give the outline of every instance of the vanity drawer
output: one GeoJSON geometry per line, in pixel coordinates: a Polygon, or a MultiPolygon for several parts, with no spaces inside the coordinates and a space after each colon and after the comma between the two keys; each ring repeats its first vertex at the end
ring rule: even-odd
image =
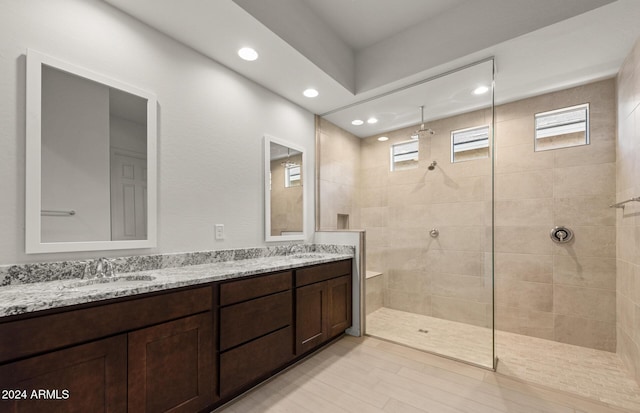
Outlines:
{"type": "Polygon", "coordinates": [[[193,289],[133,299],[116,303],[97,305],[93,307],[68,311],[56,314],[47,315],[0,324],[0,363],[35,354],[124,332],[198,313],[211,310],[213,296],[211,287],[203,287],[193,289]]]}
{"type": "Polygon", "coordinates": [[[351,274],[352,266],[352,260],[346,260],[322,264],[296,270],[296,274],[295,278],[296,282],[296,287],[298,287],[342,276],[351,274]]]}
{"type": "Polygon", "coordinates": [[[293,359],[293,338],[292,327],[286,327],[261,338],[250,342],[220,355],[220,391],[222,397],[226,397],[264,377],[268,376],[293,359]]]}
{"type": "Polygon", "coordinates": [[[220,285],[220,305],[223,306],[232,304],[271,294],[291,289],[292,287],[292,271],[287,271],[263,276],[244,279],[224,283],[220,285]]]}
{"type": "Polygon", "coordinates": [[[293,303],[291,290],[229,306],[220,309],[220,350],[222,351],[264,335],[281,328],[292,324],[293,313],[292,309],[293,303]]]}

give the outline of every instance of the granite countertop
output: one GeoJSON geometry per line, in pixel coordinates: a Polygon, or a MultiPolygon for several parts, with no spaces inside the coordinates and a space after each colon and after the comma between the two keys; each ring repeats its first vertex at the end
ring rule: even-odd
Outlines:
{"type": "Polygon", "coordinates": [[[71,279],[4,286],[0,287],[0,317],[8,316],[55,308],[104,300],[181,287],[201,284],[240,277],[353,258],[350,254],[315,252],[217,262],[208,264],[194,265],[117,274],[113,279],[108,278],[98,279],[71,279]]]}

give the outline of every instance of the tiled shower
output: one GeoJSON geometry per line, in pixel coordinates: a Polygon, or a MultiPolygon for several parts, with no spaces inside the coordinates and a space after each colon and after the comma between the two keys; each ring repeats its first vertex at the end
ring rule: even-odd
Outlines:
{"type": "Polygon", "coordinates": [[[494,327],[500,331],[619,354],[631,374],[638,378],[638,287],[634,245],[638,228],[628,212],[640,210],[637,206],[626,207],[627,214],[609,205],[636,195],[632,176],[636,162],[640,120],[638,106],[639,49],[637,45],[623,72],[637,92],[619,92],[626,79],[622,76],[535,96],[489,108],[426,122],[436,135],[420,138],[418,168],[408,170],[390,171],[390,145],[408,140],[416,125],[383,134],[390,139],[381,143],[377,135],[359,138],[323,119],[318,121],[319,201],[320,229],[336,229],[338,214],[349,215],[350,227],[366,229],[366,265],[370,275],[381,274],[368,280],[370,300],[385,308],[480,327],[494,327]],[[589,103],[590,141],[587,145],[541,151],[534,151],[534,114],[589,103]],[[492,157],[451,163],[451,131],[490,124],[493,114],[495,138],[492,157]],[[566,244],[553,243],[549,232],[556,226],[566,226],[574,232],[574,240],[566,244]],[[624,108],[617,108],[619,100],[626,97],[629,101],[624,108]],[[434,170],[427,169],[434,159],[438,163],[434,170]],[[439,230],[436,239],[429,234],[432,229],[439,230]],[[627,184],[620,190],[620,179],[627,184]]]}

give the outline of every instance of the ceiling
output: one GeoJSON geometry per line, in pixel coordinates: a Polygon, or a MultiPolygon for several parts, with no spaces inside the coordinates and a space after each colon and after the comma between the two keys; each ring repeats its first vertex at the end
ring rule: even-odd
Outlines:
{"type": "MultiPolygon", "coordinates": [[[[335,123],[359,136],[366,136],[420,122],[419,105],[425,105],[425,119],[430,105],[458,92],[448,91],[446,95],[425,94],[423,89],[406,87],[471,63],[495,57],[495,99],[498,104],[614,76],[640,33],[640,0],[292,0],[121,0],[103,0],[134,17],[278,94],[316,114],[326,114],[335,123]],[[371,104],[353,105],[403,87],[402,98],[381,100],[376,110],[382,113],[396,113],[395,119],[354,129],[349,120],[358,108],[372,110],[371,104]],[[252,62],[240,60],[236,51],[243,46],[253,47],[261,56],[252,62]],[[311,99],[303,96],[301,91],[310,87],[317,89],[320,96],[311,99]]],[[[360,117],[371,116],[363,111],[360,117]]]]}

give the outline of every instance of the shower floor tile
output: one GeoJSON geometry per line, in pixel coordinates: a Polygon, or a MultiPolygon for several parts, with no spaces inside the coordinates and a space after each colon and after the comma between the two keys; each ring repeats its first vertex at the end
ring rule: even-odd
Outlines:
{"type": "MultiPolygon", "coordinates": [[[[640,388],[627,372],[617,354],[506,332],[496,331],[496,354],[499,359],[498,372],[515,378],[594,399],[613,405],[640,412],[640,388]]],[[[419,349],[444,355],[491,368],[492,349],[490,329],[381,307],[366,317],[366,334],[419,349]]]]}

